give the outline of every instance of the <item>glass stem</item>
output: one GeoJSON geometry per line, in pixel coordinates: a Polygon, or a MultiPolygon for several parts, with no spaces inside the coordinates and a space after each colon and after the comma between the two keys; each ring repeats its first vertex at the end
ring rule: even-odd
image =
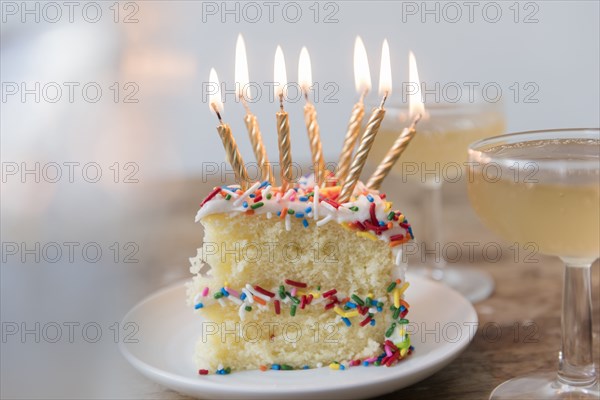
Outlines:
{"type": "Polygon", "coordinates": [[[565,260],[564,284],[561,322],[562,328],[562,349],[559,355],[559,366],[558,377],[561,382],[571,385],[586,386],[593,384],[596,379],[596,372],[593,358],[592,335],[591,271],[591,263],[582,263],[565,260]]]}
{"type": "Polygon", "coordinates": [[[437,182],[435,183],[428,183],[425,185],[427,189],[426,202],[424,209],[430,214],[424,216],[423,221],[425,221],[426,235],[426,240],[423,244],[424,248],[421,252],[422,257],[428,260],[429,270],[431,278],[438,281],[442,281],[444,277],[446,262],[443,256],[442,252],[444,244],[442,230],[442,200],[441,183],[437,182]]]}

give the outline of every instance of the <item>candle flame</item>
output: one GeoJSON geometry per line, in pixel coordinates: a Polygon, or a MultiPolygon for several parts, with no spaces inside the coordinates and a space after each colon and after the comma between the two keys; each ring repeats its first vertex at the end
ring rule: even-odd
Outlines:
{"type": "Polygon", "coordinates": [[[241,98],[244,94],[246,92],[246,98],[249,98],[249,94],[243,89],[245,89],[249,82],[248,67],[245,43],[242,35],[239,33],[236,44],[235,63],[235,73],[234,73],[236,85],[235,91],[238,98],[241,98]]]}
{"type": "Polygon", "coordinates": [[[409,51],[409,83],[416,86],[417,90],[409,94],[409,115],[412,117],[418,114],[424,115],[425,109],[422,97],[421,88],[421,82],[419,78],[416,61],[413,51],[409,51]]]}
{"type": "Polygon", "coordinates": [[[312,85],[312,79],[311,62],[307,47],[302,47],[300,54],[298,68],[298,83],[306,95],[312,85]]]}
{"type": "Polygon", "coordinates": [[[219,82],[217,74],[214,68],[211,68],[209,76],[210,91],[209,92],[209,107],[212,111],[219,112],[223,112],[223,104],[221,98],[221,94],[219,82]]]}
{"type": "Polygon", "coordinates": [[[277,45],[274,62],[274,93],[276,98],[280,98],[284,93],[284,87],[287,83],[287,77],[284,56],[281,47],[277,45]]]}
{"type": "Polygon", "coordinates": [[[354,54],[354,65],[355,85],[357,92],[362,93],[371,89],[371,79],[367,53],[363,42],[361,38],[357,36],[355,41],[354,54]]]}
{"type": "Polygon", "coordinates": [[[386,38],[382,46],[382,51],[380,69],[379,94],[383,96],[387,96],[391,93],[392,83],[391,65],[390,58],[389,45],[386,38]]]}

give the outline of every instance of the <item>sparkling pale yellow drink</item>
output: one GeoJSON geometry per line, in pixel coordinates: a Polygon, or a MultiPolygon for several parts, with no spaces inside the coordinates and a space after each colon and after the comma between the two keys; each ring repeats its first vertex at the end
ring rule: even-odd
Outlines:
{"type": "Polygon", "coordinates": [[[472,205],[485,224],[509,241],[537,244],[539,252],[560,257],[565,264],[561,314],[561,329],[562,343],[558,358],[558,372],[538,373],[514,378],[495,388],[489,399],[499,400],[531,398],[542,399],[600,399],[600,393],[594,357],[592,313],[592,292],[591,265],[599,256],[600,238],[600,128],[580,128],[522,132],[488,138],[471,144],[468,151],[472,167],[469,172],[468,191],[472,205]]]}
{"type": "MultiPolygon", "coordinates": [[[[411,180],[431,181],[443,173],[444,168],[452,163],[452,167],[459,165],[464,168],[464,164],[467,160],[467,149],[469,144],[482,138],[500,135],[505,132],[505,122],[500,107],[495,105],[466,104],[445,106],[437,105],[427,108],[426,115],[418,124],[417,133],[399,160],[393,168],[391,172],[411,180]]],[[[410,123],[405,113],[393,109],[388,111],[374,144],[369,157],[369,162],[375,164],[382,160],[404,127],[410,123]]]]}
{"type": "Polygon", "coordinates": [[[523,243],[533,242],[538,245],[541,253],[566,257],[597,258],[600,251],[600,177],[593,173],[577,172],[577,168],[561,166],[561,161],[571,163],[597,161],[600,150],[600,141],[591,139],[560,139],[556,140],[543,140],[496,146],[485,150],[485,154],[495,160],[475,167],[468,184],[469,195],[473,206],[484,223],[507,240],[523,243]],[[537,157],[532,157],[534,146],[537,157]]]}

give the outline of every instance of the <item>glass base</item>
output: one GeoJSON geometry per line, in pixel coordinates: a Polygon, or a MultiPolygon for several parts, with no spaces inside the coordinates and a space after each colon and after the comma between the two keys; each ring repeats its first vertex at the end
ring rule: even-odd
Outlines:
{"type": "Polygon", "coordinates": [[[445,266],[443,275],[440,279],[432,274],[438,271],[427,268],[416,268],[416,273],[444,283],[460,293],[472,303],[481,301],[489,297],[493,292],[495,285],[493,278],[490,274],[477,268],[462,266],[457,266],[453,264],[445,266]]]}
{"type": "Polygon", "coordinates": [[[598,400],[600,397],[600,388],[598,382],[589,386],[571,386],[558,381],[556,372],[552,373],[538,374],[515,378],[507,381],[496,387],[489,397],[490,400],[500,400],[517,399],[519,400],[538,399],[548,400],[553,399],[590,399],[598,400]]]}

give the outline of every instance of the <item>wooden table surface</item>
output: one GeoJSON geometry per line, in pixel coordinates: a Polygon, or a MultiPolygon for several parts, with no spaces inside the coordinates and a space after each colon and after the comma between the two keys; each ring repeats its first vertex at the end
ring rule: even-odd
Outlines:
{"type": "MultiPolygon", "coordinates": [[[[517,256],[513,247],[486,229],[479,221],[469,206],[464,183],[444,186],[444,208],[442,228],[447,241],[462,245],[467,242],[476,242],[481,246],[487,243],[502,245],[502,257],[498,260],[487,257],[480,251],[475,251],[473,261],[469,263],[466,246],[459,263],[479,267],[492,275],[496,285],[494,293],[487,299],[475,304],[480,324],[474,340],[466,350],[447,367],[428,378],[407,388],[380,397],[384,399],[415,399],[426,398],[449,399],[486,399],[495,386],[510,378],[533,372],[556,370],[558,351],[560,347],[560,315],[563,267],[559,259],[522,251],[517,256]]],[[[149,246],[159,249],[149,258],[156,266],[177,265],[164,271],[167,282],[187,276],[187,258],[194,254],[202,239],[201,225],[192,223],[198,204],[215,183],[189,180],[160,183],[160,190],[153,188],[148,189],[153,194],[151,202],[145,201],[139,212],[146,214],[146,224],[139,228],[163,233],[152,236],[149,246]]],[[[425,192],[414,185],[387,180],[383,188],[395,202],[395,207],[404,211],[411,221],[418,236],[421,217],[419,207],[425,192]]],[[[599,348],[600,277],[598,261],[592,266],[595,349],[599,348]]],[[[155,398],[184,399],[187,398],[140,377],[140,395],[155,398]]],[[[597,351],[595,357],[597,365],[600,357],[597,351]]],[[[411,260],[410,265],[418,264],[417,260],[411,260]]]]}

